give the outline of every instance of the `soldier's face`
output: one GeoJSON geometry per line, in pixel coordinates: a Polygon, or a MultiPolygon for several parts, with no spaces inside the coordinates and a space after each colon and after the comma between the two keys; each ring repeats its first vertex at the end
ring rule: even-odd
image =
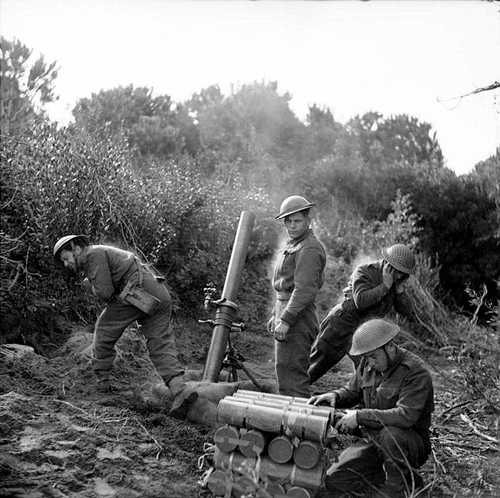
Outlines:
{"type": "Polygon", "coordinates": [[[389,361],[388,356],[384,348],[380,348],[376,350],[369,353],[365,354],[365,356],[368,366],[379,372],[383,372],[387,370],[389,361]]]}
{"type": "Polygon", "coordinates": [[[75,251],[62,250],[60,254],[60,258],[65,268],[75,273],[79,272],[78,271],[78,263],[75,251]]]}
{"type": "Polygon", "coordinates": [[[300,237],[308,230],[310,222],[309,216],[301,212],[295,213],[284,218],[284,224],[288,234],[291,239],[295,239],[300,237]]]}
{"type": "Polygon", "coordinates": [[[409,274],[400,271],[395,268],[391,265],[389,264],[395,283],[399,283],[409,278],[409,274]]]}

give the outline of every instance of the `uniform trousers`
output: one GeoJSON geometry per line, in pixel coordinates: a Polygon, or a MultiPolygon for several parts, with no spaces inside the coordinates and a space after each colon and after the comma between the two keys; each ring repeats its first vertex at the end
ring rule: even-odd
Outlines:
{"type": "Polygon", "coordinates": [[[375,491],[378,487],[384,493],[380,496],[403,497],[410,494],[422,486],[422,480],[416,469],[420,467],[426,460],[430,451],[430,446],[414,429],[405,429],[394,427],[386,427],[377,431],[368,431],[368,442],[361,442],[349,447],[340,454],[338,462],[332,465],[328,470],[325,480],[326,491],[321,497],[354,496],[375,491]]]}
{"type": "Polygon", "coordinates": [[[344,310],[341,303],[334,307],[322,321],[320,325],[320,332],[312,346],[310,358],[310,366],[308,372],[310,378],[310,382],[313,383],[321,377],[344,357],[350,349],[354,332],[363,319],[351,312],[344,310]]]}
{"type": "MultiPolygon", "coordinates": [[[[290,328],[287,333],[285,342],[275,341],[275,363],[279,394],[303,397],[309,397],[310,379],[308,373],[311,346],[318,332],[319,327],[314,304],[311,304],[299,314],[297,321],[290,328]]],[[[274,323],[277,324],[282,311],[286,305],[287,301],[278,300],[275,306],[274,323]]]]}
{"type": "Polygon", "coordinates": [[[174,377],[184,373],[178,360],[175,342],[175,337],[170,325],[171,313],[171,297],[165,285],[157,280],[150,272],[144,272],[142,285],[145,290],[159,299],[161,303],[153,315],[148,315],[137,308],[116,298],[106,306],[98,318],[95,327],[93,345],[93,365],[97,375],[103,378],[107,377],[112,367],[116,352],[114,346],[127,327],[135,321],[139,323],[141,332],[145,337],[150,358],[158,373],[167,384],[174,377]]]}

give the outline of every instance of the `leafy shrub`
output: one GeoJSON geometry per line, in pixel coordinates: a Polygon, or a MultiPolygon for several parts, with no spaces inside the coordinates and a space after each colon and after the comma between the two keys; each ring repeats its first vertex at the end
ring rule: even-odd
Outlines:
{"type": "MultiPolygon", "coordinates": [[[[127,143],[115,139],[97,138],[74,128],[58,130],[51,126],[38,126],[21,137],[10,137],[3,141],[0,149],[2,169],[2,199],[6,199],[2,216],[2,277],[8,284],[2,291],[2,302],[7,316],[16,317],[2,322],[3,336],[7,334],[6,328],[21,330],[20,322],[24,319],[50,325],[40,318],[67,312],[74,317],[88,312],[88,300],[82,300],[80,291],[53,264],[51,252],[54,242],[65,233],[86,233],[95,243],[110,243],[131,249],[166,274],[176,297],[177,309],[182,312],[196,312],[202,300],[202,290],[208,280],[223,283],[239,213],[243,208],[262,213],[266,208],[268,200],[262,192],[243,192],[235,181],[230,187],[214,180],[211,184],[204,183],[188,163],[180,165],[172,162],[157,164],[152,175],[146,176],[135,171],[127,143]]],[[[264,243],[254,251],[253,258],[256,262],[269,256],[269,250],[264,243]]],[[[246,278],[260,279],[259,272],[252,271],[246,278]]],[[[28,339],[39,327],[35,325],[26,332],[28,339]]]]}

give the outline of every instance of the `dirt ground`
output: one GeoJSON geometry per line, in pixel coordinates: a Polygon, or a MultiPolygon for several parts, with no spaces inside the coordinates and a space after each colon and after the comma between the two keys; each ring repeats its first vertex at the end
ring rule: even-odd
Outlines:
{"type": "MultiPolygon", "coordinates": [[[[206,469],[201,458],[212,441],[213,429],[169,418],[151,389],[158,380],[147,357],[143,340],[131,330],[120,340],[113,381],[116,392],[109,395],[96,394],[95,379],[82,352],[91,338],[85,331],[77,330],[66,344],[49,358],[31,354],[4,360],[0,367],[0,497],[47,497],[104,498],[155,497],[169,498],[211,496],[199,483],[206,469]]],[[[433,433],[434,452],[422,471],[428,487],[424,496],[499,496],[499,475],[498,416],[483,406],[466,398],[455,378],[453,365],[441,360],[433,370],[437,401],[433,433]]],[[[269,337],[249,334],[236,340],[239,350],[246,352],[248,366],[261,377],[273,375],[272,342],[269,337]]],[[[180,334],[179,355],[190,368],[202,368],[207,338],[200,339],[194,334],[180,334]]],[[[345,360],[338,371],[322,378],[314,388],[321,392],[345,383],[350,373],[350,361],[345,360]]]]}

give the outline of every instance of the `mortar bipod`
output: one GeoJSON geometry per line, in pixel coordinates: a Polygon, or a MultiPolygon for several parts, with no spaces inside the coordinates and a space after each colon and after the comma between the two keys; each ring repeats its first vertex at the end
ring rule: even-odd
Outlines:
{"type": "MultiPolygon", "coordinates": [[[[226,351],[221,367],[229,370],[228,382],[237,382],[239,379],[238,374],[238,370],[243,370],[247,376],[251,381],[261,392],[265,389],[263,388],[249,368],[244,364],[245,358],[237,351],[232,342],[230,333],[226,351]]],[[[246,329],[244,322],[235,323],[234,321],[231,325],[230,332],[235,333],[240,332],[246,329]]],[[[211,319],[205,320],[200,319],[197,323],[210,325],[212,327],[216,325],[216,321],[211,319]]]]}
{"type": "Polygon", "coordinates": [[[236,350],[231,339],[231,333],[237,333],[246,330],[246,325],[242,322],[232,322],[231,319],[237,311],[237,305],[229,300],[223,298],[215,300],[213,296],[215,292],[215,287],[212,284],[204,289],[205,293],[204,308],[208,311],[212,306],[217,308],[215,320],[211,319],[201,320],[200,318],[197,323],[210,325],[212,327],[219,325],[223,325],[229,329],[230,333],[227,340],[227,345],[224,357],[222,361],[221,369],[225,368],[229,370],[228,380],[234,382],[238,382],[238,370],[243,370],[250,380],[259,390],[263,390],[261,385],[257,380],[249,368],[244,364],[245,358],[236,350]]]}

